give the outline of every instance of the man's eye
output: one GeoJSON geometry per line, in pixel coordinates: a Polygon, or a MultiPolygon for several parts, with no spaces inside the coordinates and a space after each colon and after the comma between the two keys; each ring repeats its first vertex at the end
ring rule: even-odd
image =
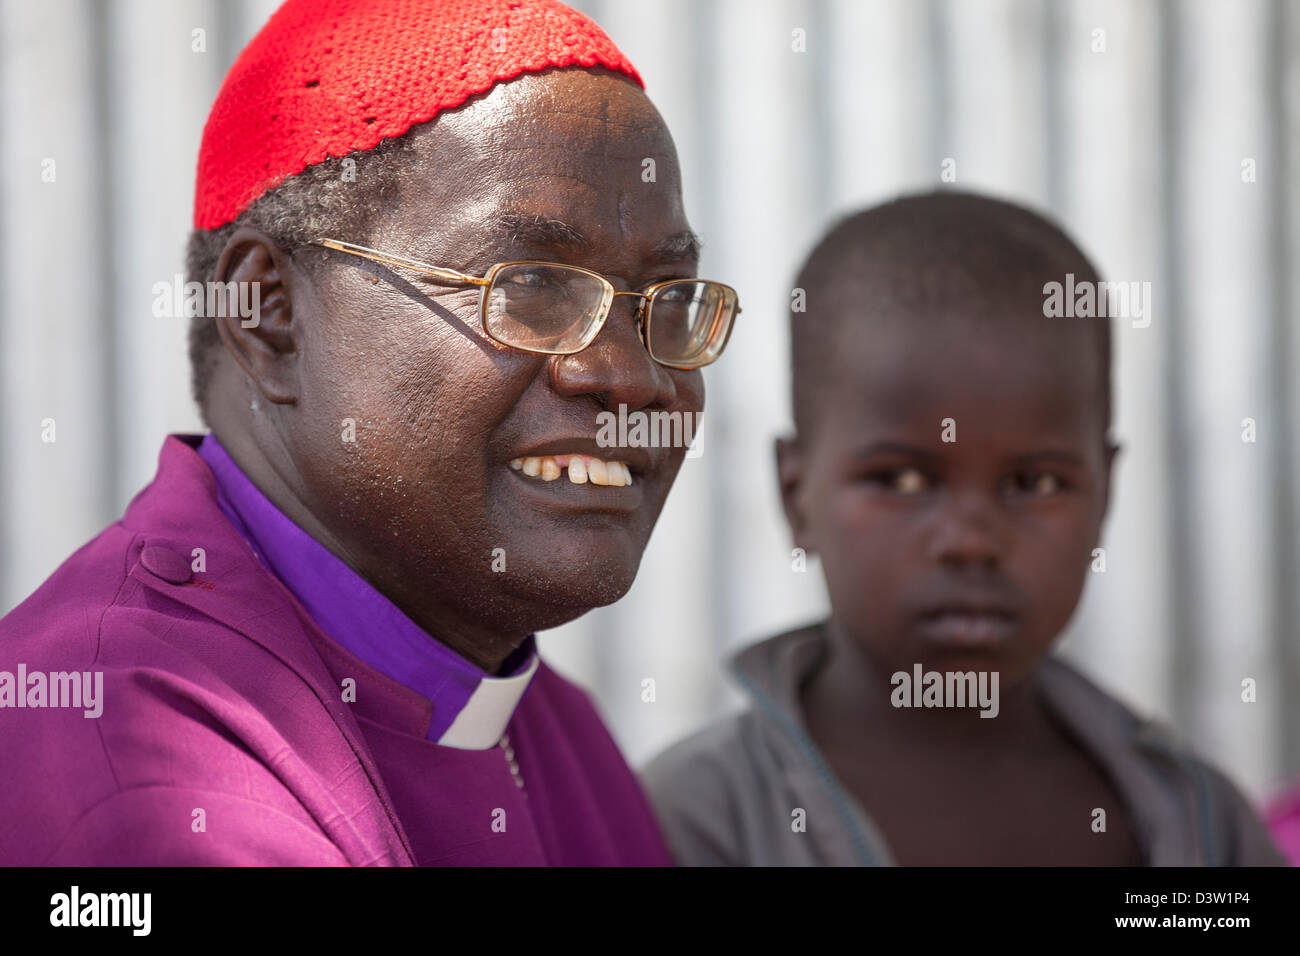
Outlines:
{"type": "Polygon", "coordinates": [[[667,304],[681,305],[690,303],[694,300],[693,287],[685,285],[670,286],[660,290],[656,297],[657,301],[667,304]]]}
{"type": "Polygon", "coordinates": [[[542,289],[553,283],[552,279],[548,272],[541,270],[511,272],[504,283],[512,287],[524,289],[542,289]]]}

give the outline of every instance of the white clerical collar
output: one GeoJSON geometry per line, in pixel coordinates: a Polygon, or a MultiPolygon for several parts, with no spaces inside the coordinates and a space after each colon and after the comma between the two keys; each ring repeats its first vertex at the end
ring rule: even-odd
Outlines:
{"type": "Polygon", "coordinates": [[[513,675],[506,677],[483,677],[449,727],[436,741],[439,745],[468,750],[484,750],[493,747],[500,741],[519,702],[526,691],[537,668],[539,657],[534,649],[525,668],[513,675]]]}

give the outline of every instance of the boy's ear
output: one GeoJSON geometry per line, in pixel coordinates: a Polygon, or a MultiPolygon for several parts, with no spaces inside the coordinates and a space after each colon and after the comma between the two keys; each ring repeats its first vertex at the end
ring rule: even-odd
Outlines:
{"type": "Polygon", "coordinates": [[[287,254],[273,238],[255,229],[243,226],[232,234],[219,258],[212,278],[237,294],[224,296],[225,305],[220,314],[213,316],[223,345],[268,401],[278,404],[293,404],[297,398],[297,329],[293,322],[289,280],[292,267],[287,254]]]}
{"type": "Polygon", "coordinates": [[[1107,436],[1105,452],[1102,499],[1100,517],[1098,527],[1098,538],[1100,538],[1101,527],[1107,518],[1112,497],[1111,492],[1114,480],[1114,464],[1123,448],[1120,444],[1112,441],[1107,436]]]}
{"type": "Polygon", "coordinates": [[[775,453],[780,495],[784,512],[791,531],[793,544],[808,553],[812,553],[807,537],[807,523],[800,504],[800,493],[802,485],[804,465],[802,448],[797,437],[777,438],[775,445],[775,453]]]}

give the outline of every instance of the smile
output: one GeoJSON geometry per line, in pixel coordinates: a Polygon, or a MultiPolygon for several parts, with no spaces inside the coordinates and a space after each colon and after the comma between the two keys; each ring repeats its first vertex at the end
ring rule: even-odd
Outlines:
{"type": "Polygon", "coordinates": [[[632,485],[632,476],[626,461],[606,461],[581,454],[563,454],[539,457],[516,458],[510,461],[510,467],[527,477],[549,482],[557,479],[565,472],[571,484],[590,483],[594,485],[620,487],[632,485]]]}

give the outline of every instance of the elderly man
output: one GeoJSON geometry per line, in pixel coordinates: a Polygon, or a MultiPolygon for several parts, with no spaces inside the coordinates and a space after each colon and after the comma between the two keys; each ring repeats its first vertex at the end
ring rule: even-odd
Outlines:
{"type": "Polygon", "coordinates": [[[685,449],[600,446],[597,417],[610,410],[698,413],[705,397],[699,368],[719,357],[738,309],[731,288],[695,278],[698,245],[683,212],[674,144],[633,68],[595,23],[552,0],[288,0],[236,61],[203,133],[189,278],[241,293],[195,321],[190,342],[196,395],[212,434],[167,438],[156,477],[116,523],[78,552],[0,626],[0,766],[0,864],[661,864],[669,860],[641,790],[585,695],[539,662],[532,635],[617,599],[628,589],[685,449]]]}

